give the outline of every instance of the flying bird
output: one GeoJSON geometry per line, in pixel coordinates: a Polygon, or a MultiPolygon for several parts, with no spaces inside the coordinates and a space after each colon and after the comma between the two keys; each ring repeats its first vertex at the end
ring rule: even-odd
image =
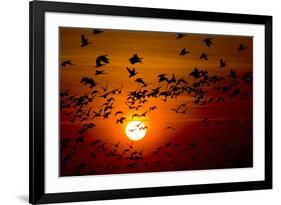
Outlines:
{"type": "Polygon", "coordinates": [[[187,108],[181,111],[178,111],[179,114],[186,114],[187,108]]]}
{"type": "Polygon", "coordinates": [[[159,78],[158,82],[163,82],[164,81],[168,82],[168,78],[164,77],[168,74],[159,74],[157,77],[159,78]]]}
{"type": "Polygon", "coordinates": [[[176,112],[174,113],[185,114],[187,109],[187,108],[184,110],[182,110],[180,109],[185,108],[188,103],[184,103],[180,105],[175,109],[175,108],[169,110],[176,112]]]}
{"type": "Polygon", "coordinates": [[[136,54],[135,54],[130,58],[129,59],[129,60],[131,64],[142,63],[143,58],[141,58],[136,54]]]}
{"type": "Polygon", "coordinates": [[[196,79],[201,77],[202,75],[202,71],[198,71],[200,70],[196,67],[194,67],[194,71],[190,72],[189,76],[192,76],[196,79]]]}
{"type": "Polygon", "coordinates": [[[178,33],[176,37],[178,39],[182,38],[186,36],[186,34],[178,33]]]}
{"type": "Polygon", "coordinates": [[[162,131],[170,130],[168,129],[175,131],[176,129],[174,127],[168,126],[162,131]]]}
{"type": "Polygon", "coordinates": [[[140,117],[145,117],[148,111],[145,112],[140,115],[140,117]]]}
{"type": "Polygon", "coordinates": [[[109,63],[109,58],[107,56],[109,55],[101,55],[97,57],[96,60],[96,67],[101,67],[109,63]]]}
{"type": "Polygon", "coordinates": [[[184,48],[181,50],[179,55],[183,56],[191,52],[185,49],[187,48],[184,48]]]}
{"type": "Polygon", "coordinates": [[[136,117],[142,117],[140,115],[135,113],[135,114],[132,115],[132,119],[136,117]]]}
{"type": "Polygon", "coordinates": [[[90,44],[92,43],[90,42],[89,41],[85,36],[86,35],[81,35],[81,47],[85,47],[89,45],[90,44]]]}
{"type": "Polygon", "coordinates": [[[237,76],[235,71],[231,69],[230,73],[228,77],[232,79],[237,79],[237,76]]]}
{"type": "Polygon", "coordinates": [[[130,129],[127,131],[133,132],[137,129],[135,128],[131,129],[130,129]]]}
{"type": "Polygon", "coordinates": [[[95,72],[95,76],[96,75],[106,74],[107,73],[103,70],[96,70],[95,72]]]}
{"type": "Polygon", "coordinates": [[[189,83],[185,80],[183,79],[185,78],[182,78],[177,80],[176,86],[182,83],[184,84],[188,84],[189,83]]]}
{"type": "Polygon", "coordinates": [[[226,62],[222,59],[220,59],[220,68],[225,68],[223,67],[227,66],[226,62]]]}
{"type": "Polygon", "coordinates": [[[67,60],[65,61],[60,65],[64,67],[66,67],[64,66],[71,65],[69,66],[75,65],[69,60],[67,60]]]}
{"type": "Polygon", "coordinates": [[[252,82],[252,76],[249,72],[245,74],[244,74],[242,78],[242,80],[243,80],[245,84],[251,84],[252,82]]]}
{"type": "Polygon", "coordinates": [[[104,31],[97,29],[93,29],[93,34],[95,35],[103,33],[104,31]]]}
{"type": "Polygon", "coordinates": [[[107,102],[111,102],[116,100],[112,97],[108,99],[107,98],[107,102]]]}
{"type": "Polygon", "coordinates": [[[243,51],[248,48],[243,44],[240,44],[237,50],[239,51],[243,51]]]}
{"type": "Polygon", "coordinates": [[[156,110],[159,109],[155,106],[153,106],[149,108],[149,112],[154,111],[152,110],[156,110]]]}
{"type": "Polygon", "coordinates": [[[80,83],[84,83],[85,85],[89,85],[90,87],[91,88],[92,88],[97,85],[95,81],[91,78],[87,77],[82,77],[82,80],[81,78],[80,83]]]}
{"type": "Polygon", "coordinates": [[[125,119],[127,118],[123,117],[120,117],[122,118],[117,119],[116,123],[119,124],[117,123],[123,124],[125,119]]]}
{"type": "Polygon", "coordinates": [[[106,86],[101,86],[101,88],[102,88],[104,92],[106,92],[108,88],[108,84],[104,85],[106,86]]]}
{"type": "Polygon", "coordinates": [[[137,74],[139,73],[135,71],[137,70],[135,68],[131,69],[129,69],[128,67],[126,68],[129,73],[129,78],[130,78],[136,75],[137,74]]]}
{"type": "Polygon", "coordinates": [[[214,38],[206,38],[202,41],[206,44],[207,47],[211,47],[212,43],[212,39],[214,38]]]}
{"type": "Polygon", "coordinates": [[[208,60],[208,56],[210,56],[204,52],[204,53],[201,54],[200,59],[203,59],[207,61],[208,60]]]}
{"type": "Polygon", "coordinates": [[[176,79],[174,73],[172,73],[172,78],[171,79],[167,79],[167,83],[170,84],[171,83],[175,83],[176,81],[176,79]]]}
{"type": "Polygon", "coordinates": [[[94,146],[101,142],[100,139],[96,139],[98,140],[95,140],[88,145],[90,146],[94,146]]]}
{"type": "Polygon", "coordinates": [[[69,96],[69,90],[67,89],[66,91],[62,92],[60,92],[60,97],[65,97],[69,96]]]}
{"type": "Polygon", "coordinates": [[[144,85],[145,87],[147,85],[142,78],[138,78],[134,81],[136,82],[144,85]]]}
{"type": "Polygon", "coordinates": [[[241,89],[236,89],[230,94],[229,98],[233,98],[241,93],[240,90],[241,89]]]}
{"type": "Polygon", "coordinates": [[[225,102],[224,98],[223,97],[219,97],[218,99],[217,97],[217,102],[225,102]]]}
{"type": "Polygon", "coordinates": [[[121,111],[117,111],[115,114],[115,116],[119,115],[120,114],[125,114],[121,111]]]}

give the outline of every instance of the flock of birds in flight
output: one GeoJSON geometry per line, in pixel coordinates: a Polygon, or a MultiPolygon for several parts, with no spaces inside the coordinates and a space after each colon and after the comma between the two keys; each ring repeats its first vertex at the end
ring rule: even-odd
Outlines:
{"type": "MultiPolygon", "coordinates": [[[[96,129],[96,124],[92,122],[96,119],[110,119],[114,118],[116,124],[123,124],[126,120],[141,119],[147,117],[150,113],[159,110],[157,106],[151,106],[146,110],[141,111],[145,104],[148,103],[150,98],[157,98],[163,100],[164,103],[183,95],[188,95],[194,100],[183,103],[174,108],[170,108],[170,111],[180,115],[188,113],[188,104],[200,105],[204,105],[212,103],[223,103],[227,100],[231,100],[235,98],[239,98],[244,101],[250,97],[251,91],[242,89],[245,87],[251,88],[252,84],[252,74],[248,72],[238,76],[235,70],[230,69],[228,75],[224,76],[214,75],[210,75],[207,70],[200,69],[196,67],[184,77],[177,78],[174,73],[161,73],[156,76],[158,83],[155,88],[149,85],[144,78],[140,77],[136,67],[131,67],[143,62],[145,58],[141,57],[135,52],[128,60],[129,65],[123,68],[127,70],[128,78],[133,81],[138,85],[136,89],[128,91],[125,102],[129,110],[133,111],[131,118],[125,117],[125,112],[121,110],[115,110],[114,104],[116,100],[115,96],[119,95],[123,92],[123,84],[116,88],[109,88],[108,84],[103,86],[96,82],[94,78],[87,76],[81,78],[80,83],[88,87],[88,92],[81,94],[71,94],[69,90],[60,91],[60,110],[67,110],[63,112],[69,119],[73,123],[78,122],[81,126],[77,132],[75,139],[64,137],[61,141],[61,153],[64,153],[62,159],[62,165],[66,166],[75,154],[78,148],[85,149],[86,133],[89,129],[96,129]],[[92,104],[95,98],[102,98],[104,102],[99,110],[94,110],[92,104]],[[209,88],[222,94],[218,97],[209,97],[207,94],[209,88]],[[65,154],[68,147],[71,151],[65,154]]],[[[124,159],[129,160],[126,168],[133,168],[137,169],[138,166],[145,166],[145,162],[141,164],[139,163],[143,158],[142,150],[138,151],[133,149],[133,144],[126,144],[123,150],[120,150],[120,142],[113,144],[114,149],[106,147],[111,143],[104,142],[100,139],[96,139],[87,146],[93,148],[90,153],[91,157],[95,158],[98,153],[103,153],[106,159],[110,157],[120,160],[124,159]]],[[[168,141],[162,148],[158,147],[151,155],[156,156],[162,151],[167,156],[171,157],[171,153],[167,152],[163,147],[176,149],[181,153],[190,149],[199,150],[195,141],[186,145],[174,144],[168,141]]],[[[109,71],[103,70],[110,62],[110,55],[100,55],[96,57],[96,63],[93,75],[98,76],[107,75],[109,71]]],[[[75,175],[80,175],[81,173],[96,174],[95,170],[90,169],[87,163],[81,162],[75,169],[75,175]]],[[[80,49],[85,49],[93,43],[84,35],[81,35],[80,49]]],[[[216,38],[205,38],[201,40],[206,46],[207,49],[212,47],[216,38]]],[[[70,60],[66,60],[61,63],[61,68],[69,69],[76,64],[70,60]]],[[[226,69],[229,64],[221,57],[218,61],[218,69],[226,69]]],[[[183,56],[190,55],[192,52],[185,48],[181,48],[178,56],[183,56]]],[[[203,61],[208,61],[209,53],[203,52],[198,58],[203,61]]],[[[243,43],[237,46],[237,52],[242,52],[248,48],[243,43]]],[[[201,122],[204,126],[209,126],[211,121],[208,117],[204,117],[201,122]]],[[[105,168],[109,171],[117,170],[121,168],[112,164],[105,168]]],[[[97,29],[93,29],[93,35],[102,35],[105,31],[97,29]]],[[[188,35],[180,33],[176,35],[176,40],[188,37],[188,35]]],[[[163,129],[163,131],[171,130],[175,132],[176,127],[168,126],[163,129]]],[[[154,167],[160,167],[160,160],[153,162],[154,167]]],[[[147,126],[144,127],[140,126],[135,129],[148,129],[147,126]]],[[[175,163],[172,158],[170,162],[175,163]]],[[[220,149],[225,149],[225,145],[220,149]]]]}

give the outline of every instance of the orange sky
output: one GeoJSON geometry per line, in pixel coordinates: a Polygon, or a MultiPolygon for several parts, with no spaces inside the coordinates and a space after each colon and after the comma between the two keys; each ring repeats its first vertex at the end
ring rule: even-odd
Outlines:
{"type": "MultiPolygon", "coordinates": [[[[115,100],[112,113],[122,110],[126,119],[123,125],[116,124],[117,117],[112,116],[105,120],[101,118],[86,121],[96,123],[96,128],[89,130],[88,135],[92,137],[98,137],[108,142],[114,143],[120,140],[125,143],[130,142],[124,132],[126,124],[131,121],[131,116],[135,113],[141,114],[146,111],[152,106],[157,106],[158,110],[151,112],[144,118],[139,119],[148,127],[147,134],[144,139],[136,143],[137,147],[152,150],[157,146],[164,143],[169,139],[181,138],[182,133],[196,133],[190,125],[194,122],[201,122],[204,117],[214,121],[234,119],[239,120],[252,119],[252,103],[251,98],[245,101],[238,99],[228,100],[224,103],[210,103],[203,106],[194,104],[192,95],[182,95],[175,99],[169,99],[165,103],[162,97],[152,98],[139,110],[130,110],[126,104],[127,93],[140,87],[134,80],[141,77],[148,85],[148,89],[162,86],[161,91],[165,90],[165,83],[158,83],[157,74],[166,73],[170,79],[173,72],[177,80],[183,78],[191,84],[194,80],[189,75],[195,66],[202,70],[207,70],[209,75],[228,76],[231,69],[235,70],[239,77],[248,72],[252,73],[252,37],[197,34],[190,34],[178,40],[175,33],[114,30],[102,30],[105,32],[94,36],[91,29],[77,28],[60,28],[60,63],[70,59],[74,65],[60,68],[60,92],[68,90],[72,94],[81,94],[90,92],[88,86],[80,84],[81,77],[92,77],[97,83],[98,96],[103,93],[101,86],[108,86],[109,90],[122,87],[122,93],[114,96],[115,100]],[[100,68],[95,68],[96,58],[100,55],[108,55],[110,63],[100,68]],[[177,114],[169,109],[175,108],[179,105],[188,102],[186,114],[177,114]],[[136,53],[143,58],[143,62],[131,65],[128,59],[136,53]],[[82,33],[92,43],[81,49],[80,40],[82,33]],[[129,79],[126,67],[135,68],[139,74],[129,79]],[[207,47],[202,40],[208,37],[213,38],[211,47],[207,47]],[[199,56],[204,52],[210,55],[208,61],[200,60],[199,56]],[[220,57],[224,59],[228,65],[224,68],[219,68],[220,57]],[[190,53],[184,56],[178,55],[182,48],[186,48],[190,53]],[[242,52],[237,51],[238,46],[242,43],[248,48],[242,52]],[[176,132],[162,130],[169,125],[176,128],[176,132]],[[104,70],[107,74],[95,76],[95,70],[104,70]]],[[[69,117],[63,115],[72,109],[64,109],[61,113],[61,135],[69,135],[83,123],[71,123],[69,117]]],[[[97,111],[106,100],[96,96],[87,108],[91,107],[97,111]]],[[[210,87],[206,87],[206,98],[223,96],[210,87]]],[[[252,92],[251,87],[239,86],[247,92],[252,92]]]]}

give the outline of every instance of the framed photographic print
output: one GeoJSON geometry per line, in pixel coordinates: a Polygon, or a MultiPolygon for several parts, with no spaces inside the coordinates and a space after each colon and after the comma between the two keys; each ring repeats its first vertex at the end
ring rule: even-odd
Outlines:
{"type": "Polygon", "coordinates": [[[265,189],[272,188],[272,16],[267,16],[206,12],[82,4],[32,1],[30,5],[30,203],[35,204],[160,196],[265,189]]]}

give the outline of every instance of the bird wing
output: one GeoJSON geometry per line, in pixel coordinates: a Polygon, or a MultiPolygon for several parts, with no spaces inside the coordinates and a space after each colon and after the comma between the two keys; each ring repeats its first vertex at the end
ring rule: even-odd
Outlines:
{"type": "Polygon", "coordinates": [[[127,71],[131,74],[132,70],[131,70],[127,67],[126,66],[127,71]]]}
{"type": "Polygon", "coordinates": [[[81,41],[84,42],[86,41],[86,39],[84,35],[81,35],[81,41]]]}

